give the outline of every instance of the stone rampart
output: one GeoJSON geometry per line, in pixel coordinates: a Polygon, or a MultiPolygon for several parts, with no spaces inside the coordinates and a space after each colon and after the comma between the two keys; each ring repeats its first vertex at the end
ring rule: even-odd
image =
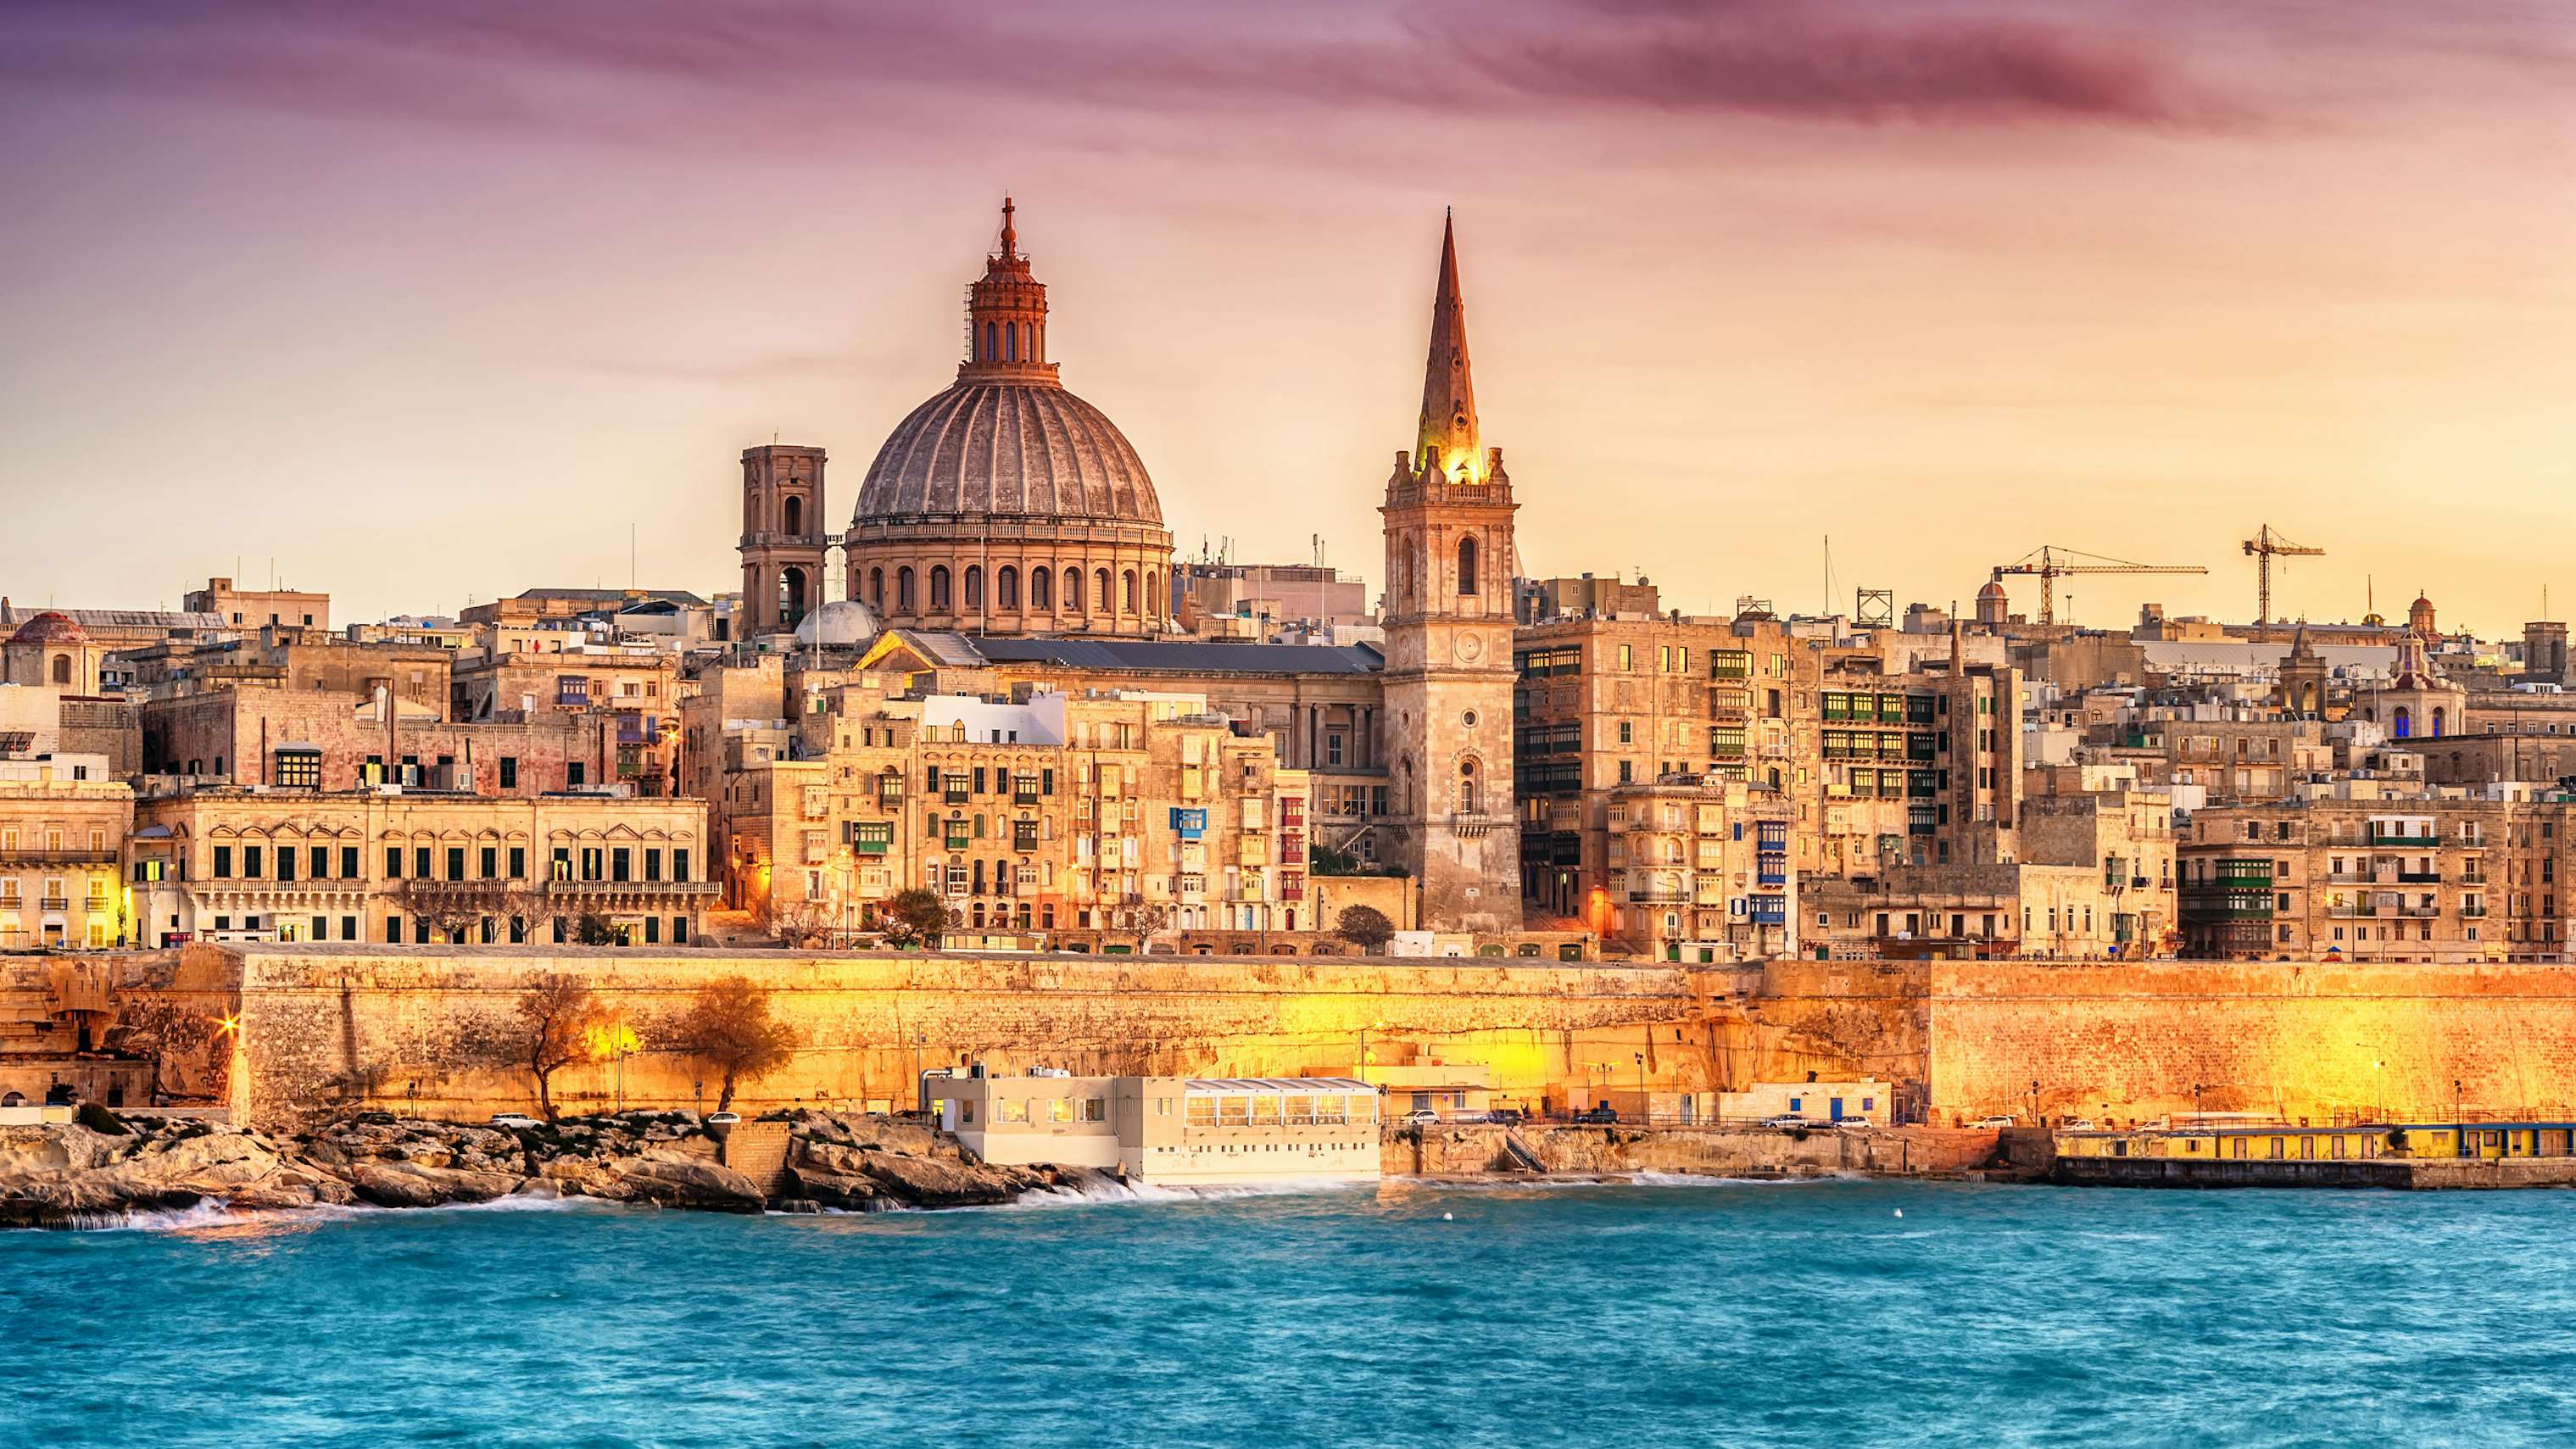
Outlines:
{"type": "Polygon", "coordinates": [[[1928,967],[1928,1079],[1933,1109],[1971,1116],[1994,1112],[2143,1120],[2199,1109],[2328,1122],[2337,1114],[2371,1113],[2401,1120],[2447,1120],[2459,1109],[2562,1119],[2576,1115],[2576,969],[2537,964],[2116,963],[1943,962],[1928,967]]]}
{"type": "Polygon", "coordinates": [[[1702,984],[1677,966],[1507,965],[1469,958],[1427,961],[985,955],[647,954],[627,950],[242,946],[241,1058],[234,1105],[259,1122],[366,1104],[461,1120],[531,1105],[533,1084],[509,1059],[512,1008],[533,975],[554,970],[584,976],[610,1017],[631,1029],[637,1050],[577,1064],[556,1077],[555,1101],[586,1110],[615,1103],[712,1104],[716,1086],[708,1070],[665,1046],[668,1024],[702,985],[740,975],[763,987],[800,1039],[792,1064],[742,1088],[736,1105],[749,1111],[795,1102],[910,1105],[920,1070],[982,1062],[997,1072],[1047,1065],[1084,1073],[1219,1075],[1351,1074],[1365,1044],[1371,1063],[1480,1067],[1497,1091],[1536,1102],[1595,1058],[1628,1062],[1661,1034],[1706,1035],[1702,984]]]}

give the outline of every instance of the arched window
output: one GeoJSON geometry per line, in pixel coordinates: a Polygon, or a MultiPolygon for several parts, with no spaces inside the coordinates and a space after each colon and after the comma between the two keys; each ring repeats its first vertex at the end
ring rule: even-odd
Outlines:
{"type": "Polygon", "coordinates": [[[969,609],[981,608],[983,601],[983,577],[980,565],[969,565],[964,574],[964,604],[969,609]]]}
{"type": "Polygon", "coordinates": [[[1133,614],[1138,611],[1137,575],[1135,570],[1129,569],[1122,572],[1122,594],[1123,600],[1122,611],[1133,614]]]}
{"type": "Polygon", "coordinates": [[[1476,762],[1472,758],[1460,761],[1459,808],[1462,814],[1473,815],[1479,813],[1479,782],[1476,762]]]}
{"type": "Polygon", "coordinates": [[[1107,613],[1112,610],[1114,602],[1110,572],[1105,567],[1094,570],[1093,592],[1097,612],[1107,613]]]}
{"type": "Polygon", "coordinates": [[[1145,575],[1145,596],[1147,612],[1155,618],[1160,618],[1168,612],[1168,600],[1158,585],[1158,573],[1149,570],[1145,575]]]}
{"type": "Polygon", "coordinates": [[[2402,739],[2411,737],[2411,715],[2408,707],[2400,706],[2394,710],[2392,721],[2392,737],[2402,739]]]}
{"type": "Polygon", "coordinates": [[[1004,357],[1006,361],[1018,361],[1018,342],[1019,338],[1017,326],[1006,324],[1004,328],[1004,357]]]}
{"type": "Polygon", "coordinates": [[[911,566],[901,566],[897,573],[897,612],[908,614],[915,610],[915,574],[911,566]]]}
{"type": "Polygon", "coordinates": [[[995,357],[997,351],[996,342],[996,328],[994,323],[988,321],[985,325],[984,334],[983,359],[988,362],[995,357]]]}
{"type": "Polygon", "coordinates": [[[1477,571],[1478,555],[1476,540],[1472,534],[1460,538],[1457,553],[1457,593],[1462,596],[1476,595],[1479,591],[1477,571]]]}
{"type": "Polygon", "coordinates": [[[944,611],[950,607],[950,574],[946,565],[934,565],[929,574],[929,604],[932,611],[944,611]]]}
{"type": "Polygon", "coordinates": [[[2435,738],[2440,738],[2445,734],[2446,711],[2444,707],[2436,706],[2432,713],[2432,733],[2435,738]]]}
{"type": "Polygon", "coordinates": [[[782,531],[789,536],[796,536],[802,534],[802,499],[792,496],[784,500],[782,508],[782,531]]]}
{"type": "Polygon", "coordinates": [[[1033,363],[1039,360],[1035,345],[1035,330],[1033,324],[1023,323],[1021,327],[1022,333],[1022,359],[1033,363]]]}
{"type": "Polygon", "coordinates": [[[885,586],[884,571],[881,567],[870,569],[870,601],[875,608],[882,612],[885,601],[885,586]]]}
{"type": "Polygon", "coordinates": [[[1015,566],[1005,565],[996,572],[996,602],[998,607],[1006,611],[1015,611],[1019,608],[1018,589],[1018,572],[1015,566]]]}
{"type": "Polygon", "coordinates": [[[1078,568],[1069,567],[1064,570],[1063,583],[1063,608],[1069,612],[1082,612],[1084,608],[1083,598],[1082,575],[1078,568]]]}
{"type": "Polygon", "coordinates": [[[782,570],[779,579],[779,604],[781,622],[791,626],[799,621],[806,611],[806,579],[804,569],[791,567],[782,570]]]}
{"type": "Polygon", "coordinates": [[[1030,590],[1030,602],[1032,609],[1040,611],[1052,611],[1052,571],[1044,566],[1032,568],[1029,576],[1030,590]]]}
{"type": "Polygon", "coordinates": [[[52,663],[52,682],[59,685],[69,685],[72,681],[72,661],[69,655],[56,655],[52,663]]]}

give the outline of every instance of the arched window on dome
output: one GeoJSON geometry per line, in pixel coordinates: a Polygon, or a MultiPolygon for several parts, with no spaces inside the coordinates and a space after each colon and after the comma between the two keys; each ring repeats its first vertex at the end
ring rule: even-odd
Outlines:
{"type": "Polygon", "coordinates": [[[1457,593],[1463,597],[1478,594],[1478,552],[1475,536],[1467,535],[1460,539],[1457,552],[1457,593]]]}
{"type": "Polygon", "coordinates": [[[1051,612],[1053,607],[1052,596],[1052,571],[1043,565],[1031,569],[1029,577],[1030,593],[1030,605],[1033,610],[1051,612]]]}
{"type": "Polygon", "coordinates": [[[898,568],[896,583],[897,591],[897,612],[905,615],[915,612],[915,572],[909,565],[898,568]]]}
{"type": "Polygon", "coordinates": [[[1019,607],[1019,577],[1017,569],[1010,565],[1005,565],[996,572],[996,606],[1005,611],[1016,611],[1019,607]]]}
{"type": "Polygon", "coordinates": [[[871,604],[882,613],[885,603],[885,581],[883,568],[871,568],[869,593],[871,604]]]}
{"type": "Polygon", "coordinates": [[[1035,346],[1035,329],[1033,324],[1023,323],[1021,327],[1022,347],[1021,345],[1022,360],[1034,363],[1039,359],[1035,346]]]}
{"type": "Polygon", "coordinates": [[[1138,612],[1139,603],[1137,588],[1138,581],[1136,571],[1131,568],[1122,572],[1122,611],[1131,614],[1138,612]]]}
{"type": "Polygon", "coordinates": [[[1004,360],[1016,362],[1018,358],[1018,329],[1016,325],[1006,324],[1003,329],[1004,345],[1004,360]]]}
{"type": "Polygon", "coordinates": [[[1159,575],[1150,569],[1145,575],[1145,594],[1149,613],[1158,620],[1168,612],[1168,600],[1159,585],[1159,575]]]}
{"type": "Polygon", "coordinates": [[[1095,568],[1093,580],[1093,593],[1096,611],[1104,613],[1112,612],[1114,601],[1110,573],[1106,568],[1095,568]]]}
{"type": "Polygon", "coordinates": [[[969,565],[964,574],[964,604],[967,609],[981,608],[983,601],[983,577],[980,565],[969,565]]]}
{"type": "Polygon", "coordinates": [[[950,609],[951,577],[948,568],[944,565],[933,565],[929,577],[929,606],[934,613],[950,609]]]}
{"type": "Polygon", "coordinates": [[[988,321],[985,325],[982,359],[989,362],[996,356],[996,325],[988,321]]]}
{"type": "Polygon", "coordinates": [[[1064,570],[1063,587],[1063,609],[1075,613],[1084,612],[1082,571],[1075,567],[1069,567],[1064,570]]]}

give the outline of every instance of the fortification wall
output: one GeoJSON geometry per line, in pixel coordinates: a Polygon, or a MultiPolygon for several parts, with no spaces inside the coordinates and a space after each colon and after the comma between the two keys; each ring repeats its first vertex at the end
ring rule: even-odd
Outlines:
{"type": "Polygon", "coordinates": [[[2576,969],[2537,965],[2376,965],[2296,963],[2136,963],[2073,965],[1946,961],[1930,966],[1927,1002],[1930,1096],[1935,1113],[2039,1112],[2136,1120],[2195,1110],[2227,1110],[2327,1121],[2337,1112],[2378,1111],[2402,1117],[2448,1118],[2457,1107],[2565,1118],[2576,1114],[2576,969]]]}
{"type": "Polygon", "coordinates": [[[1537,1106],[1587,1063],[1655,1052],[1654,1036],[1706,1038],[1704,986],[1677,966],[1480,965],[1476,960],[1339,962],[1284,958],[640,953],[603,949],[241,947],[242,1061],[234,1104],[260,1122],[367,1104],[463,1119],[531,1105],[532,1081],[508,1056],[512,1008],[533,975],[555,970],[584,976],[609,1014],[635,1031],[636,1054],[577,1064],[556,1078],[557,1104],[712,1103],[717,1086],[705,1068],[666,1047],[667,1025],[705,984],[740,975],[763,987],[800,1039],[792,1064],[743,1088],[736,1106],[750,1111],[797,1101],[910,1105],[920,1069],[981,1061],[997,1071],[1045,1065],[1086,1073],[1225,1075],[1351,1074],[1366,1044],[1374,1064],[1475,1064],[1499,1091],[1537,1106]]]}

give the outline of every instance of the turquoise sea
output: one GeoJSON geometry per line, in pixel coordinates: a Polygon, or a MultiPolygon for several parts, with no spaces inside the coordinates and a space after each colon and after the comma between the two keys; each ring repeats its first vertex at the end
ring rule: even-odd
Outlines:
{"type": "Polygon", "coordinates": [[[2576,1195],[2086,1191],[2027,1187],[1837,1182],[1483,1189],[1424,1187],[1176,1201],[1072,1202],[945,1214],[740,1218],[583,1206],[349,1212],[249,1221],[180,1217],[108,1231],[0,1234],[0,1446],[1558,1445],[2565,1445],[2576,1442],[2576,1195]]]}

